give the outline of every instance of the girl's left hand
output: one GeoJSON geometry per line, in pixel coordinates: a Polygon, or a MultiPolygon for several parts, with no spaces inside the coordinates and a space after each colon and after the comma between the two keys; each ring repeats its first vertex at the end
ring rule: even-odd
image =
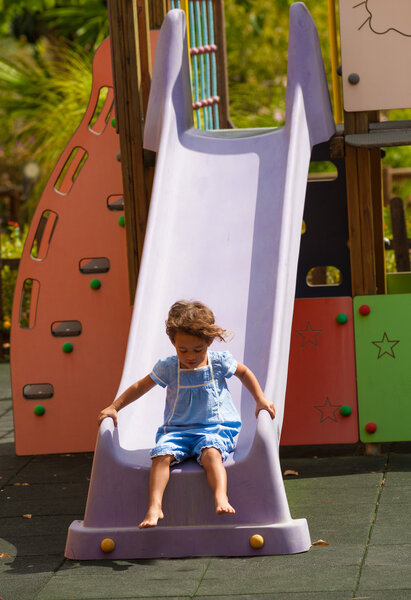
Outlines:
{"type": "Polygon", "coordinates": [[[273,403],[271,402],[264,396],[264,397],[256,401],[256,407],[255,414],[257,418],[259,412],[262,410],[267,410],[273,420],[275,417],[275,408],[273,403]]]}

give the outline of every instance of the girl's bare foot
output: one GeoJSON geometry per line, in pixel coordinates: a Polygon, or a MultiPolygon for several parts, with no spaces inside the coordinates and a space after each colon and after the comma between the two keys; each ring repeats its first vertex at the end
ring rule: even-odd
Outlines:
{"type": "Polygon", "coordinates": [[[157,526],[159,520],[163,519],[164,515],[161,509],[154,508],[152,509],[148,509],[148,510],[143,521],[139,524],[139,528],[148,528],[157,526]]]}
{"type": "Polygon", "coordinates": [[[226,497],[217,498],[215,499],[216,511],[217,514],[233,514],[236,512],[229,502],[227,497],[225,496],[226,497]]]}

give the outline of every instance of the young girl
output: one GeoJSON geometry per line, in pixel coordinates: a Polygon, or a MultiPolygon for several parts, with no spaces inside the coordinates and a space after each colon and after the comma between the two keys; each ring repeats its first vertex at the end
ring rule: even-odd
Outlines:
{"type": "Polygon", "coordinates": [[[216,337],[224,342],[228,332],[217,326],[212,311],[201,302],[178,301],[171,307],[166,324],[166,331],[176,350],[176,355],[157,362],[151,373],[135,383],[124,392],[108,407],[101,412],[98,418],[99,425],[104,418],[111,417],[117,427],[117,412],[146,393],[157,384],[167,389],[164,423],[157,431],[156,445],[151,451],[152,464],[149,483],[149,504],[145,519],[140,523],[139,528],[154,527],[164,516],[162,510],[162,498],[169,479],[170,466],[193,456],[205,470],[207,479],[214,496],[217,514],[234,513],[227,496],[227,476],[223,463],[235,446],[235,438],[241,429],[241,422],[227,386],[226,380],[235,374],[256,400],[256,417],[260,410],[266,409],[273,419],[275,415],[274,406],[265,396],[254,374],[244,365],[236,361],[229,352],[215,352],[207,350],[216,337]]]}

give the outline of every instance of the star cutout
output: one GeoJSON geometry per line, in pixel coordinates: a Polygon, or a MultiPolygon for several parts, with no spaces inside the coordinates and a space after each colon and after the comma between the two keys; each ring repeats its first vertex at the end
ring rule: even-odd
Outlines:
{"type": "Polygon", "coordinates": [[[336,414],[342,406],[340,405],[332,405],[328,397],[327,397],[325,401],[324,405],[318,406],[313,407],[321,413],[320,423],[322,423],[329,419],[329,420],[334,422],[338,422],[336,414]]]}
{"type": "Polygon", "coordinates": [[[399,340],[393,341],[395,340],[389,340],[386,332],[384,332],[382,339],[379,341],[372,341],[372,344],[378,347],[379,353],[377,358],[379,359],[383,356],[386,355],[390,356],[395,359],[394,348],[399,342],[399,340]]]}
{"type": "Polygon", "coordinates": [[[315,346],[319,346],[318,345],[317,337],[322,333],[322,330],[313,330],[311,326],[310,322],[307,322],[306,328],[303,330],[296,330],[296,333],[301,336],[302,340],[301,348],[304,348],[306,345],[311,344],[315,346]]]}

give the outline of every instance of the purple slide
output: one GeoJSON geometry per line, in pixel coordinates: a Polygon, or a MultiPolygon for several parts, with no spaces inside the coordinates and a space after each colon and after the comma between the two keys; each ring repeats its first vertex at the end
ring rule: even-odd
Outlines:
{"type": "MultiPolygon", "coordinates": [[[[277,417],[273,421],[265,410],[254,416],[255,401],[234,377],[228,384],[244,423],[235,451],[226,462],[230,500],[237,514],[217,516],[203,469],[191,460],[173,468],[164,499],[164,518],[156,528],[140,530],[137,525],[145,515],[148,500],[149,450],[154,444],[156,428],[162,423],[165,393],[159,386],[120,412],[118,429],[109,418],[100,427],[84,521],[74,521],[69,528],[65,556],[72,559],[178,557],[183,556],[277,554],[303,552],[311,546],[306,519],[291,519],[279,462],[279,444],[283,415],[296,276],[306,184],[312,145],[328,140],[335,131],[316,27],[302,2],[291,5],[290,20],[286,123],[283,128],[205,131],[194,129],[184,13],[179,10],[169,12],[163,25],[157,48],[145,132],[145,147],[157,152],[156,170],[143,256],[123,374],[118,393],[150,372],[157,359],[175,353],[166,335],[164,323],[171,303],[179,299],[200,299],[213,309],[218,323],[235,334],[227,346],[237,360],[248,365],[255,372],[268,398],[274,401],[277,417]],[[109,555],[99,547],[104,538],[113,539],[115,546],[109,555]],[[253,534],[263,537],[264,545],[256,550],[249,543],[253,534]]],[[[225,349],[225,344],[215,343],[212,349],[225,349]]]]}

